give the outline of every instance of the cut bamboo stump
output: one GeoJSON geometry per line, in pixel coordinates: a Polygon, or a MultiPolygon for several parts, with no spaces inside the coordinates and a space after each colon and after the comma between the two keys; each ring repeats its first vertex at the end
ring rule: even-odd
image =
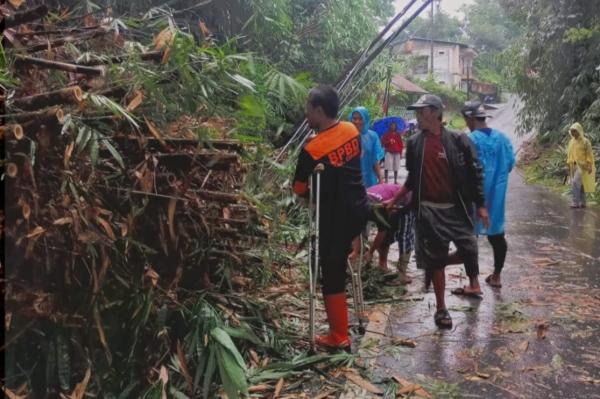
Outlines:
{"type": "Polygon", "coordinates": [[[27,56],[18,56],[15,63],[15,67],[19,68],[20,67],[36,65],[34,66],[50,69],[55,69],[73,73],[103,76],[105,75],[105,68],[101,67],[82,66],[80,65],[56,61],[52,61],[44,59],[27,56]]]}
{"type": "Polygon", "coordinates": [[[53,105],[66,104],[78,104],[83,102],[83,92],[79,86],[71,86],[69,87],[54,91],[31,96],[18,98],[13,100],[12,105],[15,108],[26,110],[33,110],[53,105]]]}
{"type": "Polygon", "coordinates": [[[20,140],[24,137],[24,132],[22,126],[18,124],[14,124],[10,125],[0,126],[0,137],[7,140],[13,139],[20,140]]]}
{"type": "Polygon", "coordinates": [[[8,28],[20,25],[21,24],[29,22],[34,21],[43,17],[48,13],[48,9],[46,5],[41,5],[39,6],[12,14],[4,18],[5,28],[8,28]]]}

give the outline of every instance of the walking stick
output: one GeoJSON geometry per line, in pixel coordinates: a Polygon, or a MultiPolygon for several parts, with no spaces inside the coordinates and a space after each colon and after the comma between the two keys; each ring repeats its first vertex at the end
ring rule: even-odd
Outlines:
{"type": "Polygon", "coordinates": [[[319,233],[320,211],[320,174],[324,169],[323,164],[318,164],[309,178],[309,253],[308,262],[309,284],[309,330],[310,350],[314,352],[315,348],[315,317],[316,295],[316,289],[319,272],[319,233]],[[317,183],[313,191],[313,179],[317,183]]]}
{"type": "Polygon", "coordinates": [[[362,335],[366,329],[363,324],[364,314],[364,303],[362,281],[361,273],[364,256],[363,234],[359,235],[360,245],[360,253],[358,262],[347,261],[351,271],[351,277],[353,298],[355,313],[359,323],[359,331],[362,335]]]}

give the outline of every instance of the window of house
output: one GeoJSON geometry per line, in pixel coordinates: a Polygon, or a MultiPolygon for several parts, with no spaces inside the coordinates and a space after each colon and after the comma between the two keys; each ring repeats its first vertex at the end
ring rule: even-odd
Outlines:
{"type": "Polygon", "coordinates": [[[428,73],[429,64],[429,60],[428,56],[420,56],[415,59],[414,70],[414,74],[424,74],[428,73]]]}
{"type": "Polygon", "coordinates": [[[445,53],[445,51],[443,50],[441,50],[439,51],[438,52],[439,55],[444,55],[445,53]]]}

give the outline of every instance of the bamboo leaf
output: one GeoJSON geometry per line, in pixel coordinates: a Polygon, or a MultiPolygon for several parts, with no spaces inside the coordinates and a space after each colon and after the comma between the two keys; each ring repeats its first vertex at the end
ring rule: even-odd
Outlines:
{"type": "Polygon", "coordinates": [[[36,152],[37,146],[36,142],[32,140],[31,142],[30,140],[30,160],[32,168],[35,164],[36,160],[36,152]]]}
{"type": "Polygon", "coordinates": [[[98,145],[99,140],[96,136],[90,143],[90,148],[89,152],[90,156],[90,160],[92,167],[96,166],[99,154],[99,143],[98,145]]]}
{"type": "Polygon", "coordinates": [[[215,347],[211,345],[210,353],[208,359],[208,361],[204,375],[202,395],[204,399],[208,399],[210,392],[210,387],[213,380],[213,376],[216,370],[216,360],[215,347]]]}
{"type": "Polygon", "coordinates": [[[237,348],[226,331],[216,326],[211,332],[211,336],[220,344],[231,353],[231,355],[237,362],[242,369],[246,370],[246,365],[242,357],[237,348]]]}
{"type": "Polygon", "coordinates": [[[230,399],[231,398],[240,398],[240,393],[247,394],[247,380],[244,373],[244,369],[240,366],[238,361],[229,350],[222,346],[217,346],[216,350],[218,363],[219,373],[224,387],[230,399]]]}
{"type": "Polygon", "coordinates": [[[187,365],[187,361],[180,341],[178,339],[176,349],[177,355],[178,361],[179,359],[180,370],[184,377],[189,388],[192,393],[193,391],[193,382],[187,365]]]}
{"type": "Polygon", "coordinates": [[[168,206],[167,215],[168,219],[167,220],[170,238],[173,243],[175,243],[176,238],[174,222],[175,210],[176,210],[177,200],[175,199],[170,199],[169,202],[168,206]]]}
{"type": "Polygon", "coordinates": [[[102,226],[106,233],[112,241],[116,241],[116,237],[110,223],[99,216],[97,216],[96,219],[98,223],[102,226]]]}
{"type": "Polygon", "coordinates": [[[118,116],[124,117],[130,124],[139,129],[139,125],[132,115],[124,108],[107,97],[100,95],[96,94],[86,93],[84,96],[85,99],[90,99],[95,106],[99,107],[106,108],[114,114],[118,116]]]}
{"type": "Polygon", "coordinates": [[[71,363],[71,359],[68,340],[64,336],[62,332],[59,332],[56,337],[57,370],[59,386],[60,386],[61,390],[66,391],[70,390],[71,363]]]}
{"type": "Polygon", "coordinates": [[[119,163],[119,164],[124,170],[125,166],[123,160],[120,154],[110,142],[108,139],[104,138],[103,140],[102,138],[103,143],[106,148],[111,154],[115,160],[119,163]]]}
{"type": "Polygon", "coordinates": [[[223,330],[232,337],[246,340],[253,343],[257,345],[264,344],[256,335],[251,329],[246,326],[237,328],[232,327],[228,326],[224,326],[223,330]]]}
{"type": "Polygon", "coordinates": [[[255,91],[255,83],[248,79],[238,74],[233,74],[227,73],[227,74],[231,79],[244,87],[249,90],[253,92],[255,91]]]}

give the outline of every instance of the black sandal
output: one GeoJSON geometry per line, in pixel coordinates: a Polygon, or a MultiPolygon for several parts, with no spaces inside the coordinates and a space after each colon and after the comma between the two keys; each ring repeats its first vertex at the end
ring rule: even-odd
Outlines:
{"type": "Polygon", "coordinates": [[[436,312],[434,316],[434,320],[436,325],[440,328],[452,328],[452,320],[450,315],[447,309],[444,308],[437,311],[436,312]]]}

